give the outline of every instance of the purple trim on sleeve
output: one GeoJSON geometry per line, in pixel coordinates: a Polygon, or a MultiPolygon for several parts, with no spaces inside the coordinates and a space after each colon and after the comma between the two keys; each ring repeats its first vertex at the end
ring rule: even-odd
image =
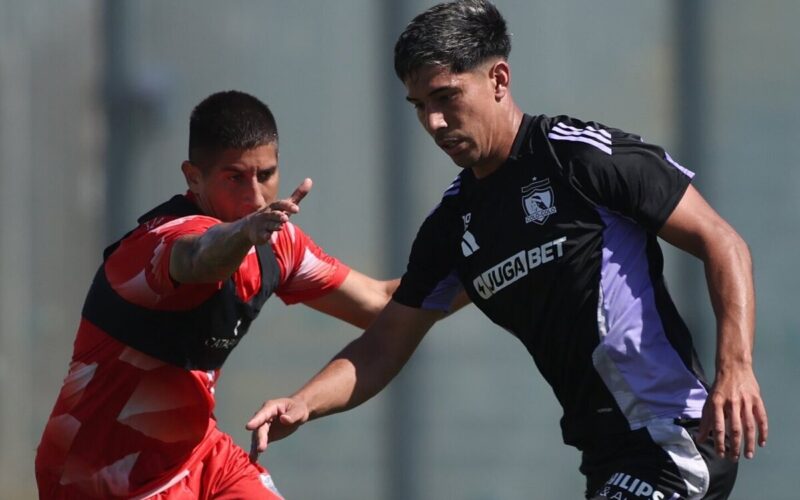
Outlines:
{"type": "Polygon", "coordinates": [[[422,309],[449,311],[451,303],[455,297],[463,288],[461,282],[454,270],[449,275],[439,282],[430,294],[422,301],[422,309]]]}
{"type": "Polygon", "coordinates": [[[665,159],[671,164],[684,174],[691,179],[695,176],[694,172],[684,167],[677,162],[665,151],[665,159]]]}

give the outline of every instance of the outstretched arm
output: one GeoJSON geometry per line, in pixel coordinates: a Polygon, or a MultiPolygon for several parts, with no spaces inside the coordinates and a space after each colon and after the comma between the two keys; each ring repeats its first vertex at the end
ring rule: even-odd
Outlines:
{"type": "Polygon", "coordinates": [[[317,310],[345,321],[361,329],[365,329],[371,324],[386,305],[399,284],[399,279],[383,281],[377,280],[352,269],[339,287],[322,297],[304,302],[304,304],[317,310]]]}
{"type": "MultiPolygon", "coordinates": [[[[319,311],[338,318],[362,329],[366,329],[375,319],[387,304],[400,283],[400,279],[382,281],[371,278],[353,269],[338,288],[330,293],[320,298],[304,302],[304,304],[319,311]]],[[[448,315],[471,303],[466,293],[462,290],[453,299],[450,305],[448,315]]]]}
{"type": "Polygon", "coordinates": [[[229,278],[234,273],[253,246],[268,242],[272,232],[279,230],[288,221],[289,216],[299,212],[299,203],[311,189],[311,179],[305,179],[292,194],[289,198],[277,201],[234,222],[216,224],[201,235],[189,235],[179,238],[173,246],[170,257],[170,276],[179,283],[211,283],[229,278]]]}
{"type": "Polygon", "coordinates": [[[350,343],[338,354],[315,376],[291,397],[267,401],[246,425],[247,429],[253,431],[253,447],[250,454],[253,459],[266,448],[268,440],[278,440],[290,434],[306,421],[352,408],[371,398],[387,385],[405,364],[429,329],[445,313],[413,308],[391,301],[374,322],[361,336],[350,343]]]}
{"type": "Polygon", "coordinates": [[[717,324],[716,373],[715,380],[704,409],[697,439],[705,439],[711,432],[719,456],[725,456],[725,435],[730,436],[731,446],[726,453],[731,460],[738,460],[742,443],[746,458],[754,457],[757,430],[759,446],[765,446],[768,433],[767,415],[752,365],[755,322],[755,301],[751,257],[747,245],[731,226],[716,213],[693,187],[690,186],[658,235],[667,241],[703,260],[709,292],[717,324]]]}

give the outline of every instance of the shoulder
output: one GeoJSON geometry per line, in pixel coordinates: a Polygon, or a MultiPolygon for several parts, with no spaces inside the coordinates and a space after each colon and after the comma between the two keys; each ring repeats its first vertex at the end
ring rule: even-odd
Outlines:
{"type": "Polygon", "coordinates": [[[190,215],[181,217],[165,216],[159,216],[144,222],[140,226],[144,232],[151,233],[156,235],[175,234],[193,234],[206,231],[211,227],[222,222],[220,220],[213,217],[202,215],[190,215]]]}
{"type": "Polygon", "coordinates": [[[586,121],[565,115],[550,117],[542,117],[539,122],[539,128],[542,137],[558,155],[572,158],[577,157],[589,157],[594,158],[612,155],[614,147],[622,143],[630,141],[640,142],[640,137],[595,121],[586,121]]]}
{"type": "Polygon", "coordinates": [[[288,276],[300,268],[311,263],[319,264],[324,263],[332,265],[339,265],[338,260],[325,252],[308,234],[295,224],[288,221],[281,230],[273,233],[270,240],[270,246],[283,271],[283,276],[288,276]]]}
{"type": "Polygon", "coordinates": [[[443,191],[440,200],[428,214],[426,221],[431,220],[436,221],[448,218],[457,213],[463,199],[468,196],[474,185],[474,179],[470,170],[466,169],[457,175],[443,191]]]}

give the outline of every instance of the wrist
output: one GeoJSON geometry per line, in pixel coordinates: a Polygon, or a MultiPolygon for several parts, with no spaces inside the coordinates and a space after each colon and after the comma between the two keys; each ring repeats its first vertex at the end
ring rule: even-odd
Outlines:
{"type": "Polygon", "coordinates": [[[311,406],[308,395],[302,392],[297,392],[290,397],[295,403],[303,406],[308,415],[309,420],[313,419],[313,414],[311,410],[311,406]]]}
{"type": "Polygon", "coordinates": [[[743,370],[752,370],[752,357],[748,355],[743,355],[741,356],[734,356],[718,357],[716,364],[716,371],[717,375],[725,375],[729,373],[742,371],[743,370]]]}

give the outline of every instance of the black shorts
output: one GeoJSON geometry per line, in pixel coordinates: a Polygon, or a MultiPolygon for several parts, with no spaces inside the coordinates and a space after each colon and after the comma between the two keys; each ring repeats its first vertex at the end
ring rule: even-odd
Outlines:
{"type": "Polygon", "coordinates": [[[693,437],[699,425],[699,420],[660,420],[624,435],[609,436],[596,440],[583,450],[582,463],[580,469],[587,479],[586,498],[592,500],[673,500],[683,499],[725,500],[730,495],[737,475],[738,464],[716,455],[711,439],[700,445],[695,444],[693,437]]]}

